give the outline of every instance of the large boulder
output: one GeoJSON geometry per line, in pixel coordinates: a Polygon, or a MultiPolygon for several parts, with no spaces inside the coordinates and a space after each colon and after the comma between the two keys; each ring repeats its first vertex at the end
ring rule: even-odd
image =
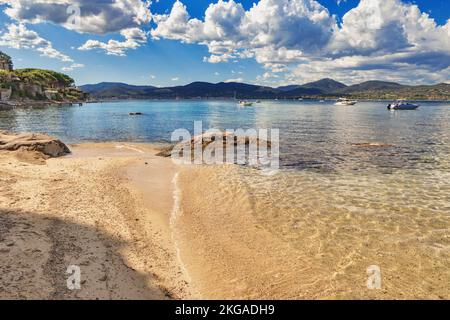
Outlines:
{"type": "Polygon", "coordinates": [[[28,133],[16,134],[5,131],[0,131],[0,150],[15,151],[29,151],[38,152],[48,157],[58,157],[66,155],[70,153],[69,149],[64,143],[57,139],[46,134],[34,133],[28,133]]]}
{"type": "Polygon", "coordinates": [[[216,143],[222,144],[223,148],[231,147],[235,147],[240,144],[247,147],[251,144],[255,144],[259,146],[265,144],[270,150],[271,146],[271,141],[262,140],[257,137],[245,136],[240,136],[233,134],[226,133],[214,134],[209,133],[205,133],[200,135],[195,136],[186,142],[182,142],[168,146],[160,150],[161,151],[155,155],[163,157],[168,157],[172,156],[173,151],[177,145],[179,151],[181,148],[181,155],[185,146],[190,150],[194,150],[195,144],[202,144],[202,151],[211,144],[216,143]]]}
{"type": "Polygon", "coordinates": [[[189,140],[168,146],[155,155],[163,157],[169,157],[174,156],[177,158],[184,157],[185,152],[189,152],[191,157],[187,156],[187,161],[199,161],[205,164],[205,157],[211,156],[220,163],[237,163],[259,167],[262,162],[266,162],[271,153],[272,145],[271,141],[264,140],[254,136],[237,135],[234,133],[229,133],[220,132],[216,133],[205,133],[195,136],[189,140]],[[222,155],[216,158],[210,152],[215,154],[215,150],[220,148],[224,149],[222,155]],[[195,154],[195,145],[201,146],[201,155],[195,154]],[[256,147],[256,154],[250,153],[250,146],[256,147]],[[233,154],[233,159],[227,159],[228,155],[227,150],[233,154]],[[239,146],[245,148],[238,151],[239,146]],[[268,154],[261,151],[262,150],[267,150],[268,154]],[[205,153],[207,147],[209,151],[205,153]],[[202,157],[197,159],[200,155],[202,157]]]}

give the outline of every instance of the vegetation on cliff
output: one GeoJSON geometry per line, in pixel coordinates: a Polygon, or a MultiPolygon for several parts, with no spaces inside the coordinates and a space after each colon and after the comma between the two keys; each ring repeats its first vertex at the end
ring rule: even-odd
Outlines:
{"type": "Polygon", "coordinates": [[[27,102],[28,100],[41,101],[58,101],[62,102],[69,101],[78,101],[86,99],[86,94],[74,85],[74,79],[65,74],[50,70],[31,68],[20,69],[14,70],[11,57],[0,51],[0,101],[27,102]]]}
{"type": "Polygon", "coordinates": [[[67,75],[53,71],[49,70],[39,69],[25,68],[27,69],[18,69],[13,72],[23,81],[30,83],[39,84],[43,86],[50,87],[57,85],[62,87],[66,87],[73,86],[74,82],[72,78],[67,75]]]}
{"type": "Polygon", "coordinates": [[[11,100],[25,100],[23,99],[39,100],[70,101],[83,100],[85,97],[83,92],[74,86],[74,80],[67,75],[50,70],[27,68],[25,69],[19,69],[12,71],[0,70],[0,87],[4,89],[12,88],[11,100]]]}

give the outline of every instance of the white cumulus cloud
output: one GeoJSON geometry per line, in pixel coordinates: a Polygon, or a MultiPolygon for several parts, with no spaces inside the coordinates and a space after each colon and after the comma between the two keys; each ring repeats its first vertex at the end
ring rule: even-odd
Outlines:
{"type": "Polygon", "coordinates": [[[126,39],[123,41],[119,41],[111,39],[107,42],[103,42],[96,40],[88,40],[81,46],[78,49],[82,51],[97,50],[101,50],[105,52],[109,55],[122,56],[126,56],[126,51],[132,49],[136,49],[142,45],[143,43],[147,41],[147,37],[146,33],[138,28],[130,28],[128,29],[124,29],[119,33],[126,39]]]}
{"type": "Polygon", "coordinates": [[[358,5],[343,16],[342,24],[338,24],[335,17],[323,6],[314,0],[261,0],[246,11],[240,3],[233,0],[225,1],[221,0],[208,6],[203,19],[191,18],[186,7],[181,1],[177,0],[169,14],[153,15],[156,26],[150,33],[154,39],[165,38],[190,43],[196,43],[207,46],[210,55],[204,58],[204,62],[215,63],[253,58],[270,72],[257,79],[262,81],[272,79],[276,73],[285,73],[285,80],[299,82],[319,79],[321,77],[333,77],[349,83],[372,78],[397,80],[403,82],[420,81],[424,82],[437,81],[448,81],[448,69],[450,65],[450,20],[444,25],[439,25],[426,13],[421,12],[417,5],[396,0],[361,0],[358,5]]]}
{"type": "Polygon", "coordinates": [[[244,79],[240,77],[238,78],[228,79],[223,82],[230,83],[240,83],[244,82],[244,79]]]}
{"type": "Polygon", "coordinates": [[[30,49],[38,51],[43,56],[60,60],[64,62],[73,62],[73,60],[68,56],[62,53],[54,48],[53,47],[51,42],[39,36],[39,34],[32,30],[27,29],[25,25],[20,23],[21,24],[11,24],[7,25],[7,30],[0,35],[0,46],[5,46],[16,49],[30,49]]]}
{"type": "Polygon", "coordinates": [[[84,66],[84,64],[76,63],[74,63],[69,66],[64,67],[63,66],[62,71],[73,71],[75,69],[79,68],[83,68],[84,66]]]}
{"type": "Polygon", "coordinates": [[[124,29],[139,27],[148,23],[152,17],[149,8],[150,2],[139,0],[30,0],[0,0],[0,4],[6,4],[7,8],[4,11],[10,18],[23,23],[35,24],[45,22],[50,22],[78,32],[97,34],[103,34],[115,32],[119,32],[124,29]]]}
{"type": "Polygon", "coordinates": [[[199,43],[207,46],[211,55],[203,60],[207,62],[214,63],[224,62],[238,58],[254,58],[269,68],[281,69],[280,65],[298,60],[304,52],[313,53],[320,49],[327,44],[336,26],[335,18],[329,14],[327,9],[314,0],[261,0],[246,12],[242,5],[233,0],[227,1],[220,0],[216,3],[210,4],[205,13],[205,17],[203,21],[189,16],[186,6],[177,0],[169,14],[159,15],[154,15],[154,21],[158,26],[150,32],[155,39],[164,38],[178,40],[189,43],[199,43]]]}

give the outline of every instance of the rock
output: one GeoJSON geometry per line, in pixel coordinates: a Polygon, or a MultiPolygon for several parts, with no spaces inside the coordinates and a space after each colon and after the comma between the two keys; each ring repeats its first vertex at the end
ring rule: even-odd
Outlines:
{"type": "Polygon", "coordinates": [[[38,152],[48,157],[59,157],[70,153],[69,149],[64,143],[57,139],[46,134],[28,133],[16,134],[10,133],[6,131],[0,131],[0,150],[15,151],[21,150],[22,151],[31,151],[38,152]]]}
{"type": "MultiPolygon", "coordinates": [[[[246,149],[250,144],[255,144],[259,146],[265,145],[270,150],[272,145],[271,141],[267,141],[257,138],[258,137],[240,136],[235,135],[232,133],[223,133],[218,136],[208,133],[209,134],[204,133],[204,134],[193,137],[189,142],[181,142],[177,145],[173,145],[163,148],[160,152],[155,155],[165,157],[171,157],[173,151],[176,146],[178,150],[181,150],[181,156],[183,153],[184,148],[188,149],[190,148],[193,158],[193,152],[195,144],[202,144],[202,151],[204,151],[207,146],[214,143],[221,143],[224,149],[229,148],[234,148],[239,145],[245,145],[246,149]]],[[[225,155],[225,149],[224,152],[225,155]]]]}
{"type": "Polygon", "coordinates": [[[130,116],[143,115],[143,113],[139,112],[130,112],[129,114],[130,116]]]}
{"type": "Polygon", "coordinates": [[[174,145],[172,145],[167,147],[166,147],[160,150],[160,152],[156,154],[156,156],[165,157],[170,157],[173,149],[174,149],[174,145]]]}

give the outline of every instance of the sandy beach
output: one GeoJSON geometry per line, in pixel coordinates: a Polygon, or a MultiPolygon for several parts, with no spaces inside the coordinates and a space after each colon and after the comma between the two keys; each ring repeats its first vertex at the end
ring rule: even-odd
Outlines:
{"type": "MultiPolygon", "coordinates": [[[[292,210],[283,206],[287,199],[276,201],[276,194],[271,195],[270,206],[265,208],[265,199],[257,200],[240,174],[251,175],[250,169],[233,165],[213,166],[177,166],[170,159],[156,156],[158,149],[153,145],[109,142],[71,145],[72,155],[44,160],[34,153],[0,151],[0,299],[346,299],[406,299],[425,298],[448,299],[448,253],[445,226],[448,221],[446,216],[423,220],[399,219],[394,215],[391,221],[375,215],[369,219],[363,215],[329,211],[325,215],[315,210],[314,199],[308,199],[305,191],[300,199],[307,211],[301,216],[295,208],[295,221],[286,220],[292,210]],[[373,264],[383,266],[383,287],[378,290],[368,290],[366,267],[373,264]],[[81,290],[68,290],[67,283],[69,266],[79,266],[81,273],[81,290]]],[[[319,198],[318,188],[313,197],[319,198]]]]}
{"type": "Polygon", "coordinates": [[[28,156],[6,152],[0,153],[0,274],[0,299],[178,299],[192,297],[172,243],[169,222],[173,197],[171,179],[174,171],[170,160],[153,156],[155,150],[145,145],[133,146],[119,143],[71,145],[72,155],[45,161],[28,156]],[[71,264],[81,268],[81,290],[67,290],[66,281],[69,276],[66,271],[71,264]],[[144,194],[135,185],[130,183],[134,174],[145,168],[147,177],[152,177],[152,189],[144,194]]]}

